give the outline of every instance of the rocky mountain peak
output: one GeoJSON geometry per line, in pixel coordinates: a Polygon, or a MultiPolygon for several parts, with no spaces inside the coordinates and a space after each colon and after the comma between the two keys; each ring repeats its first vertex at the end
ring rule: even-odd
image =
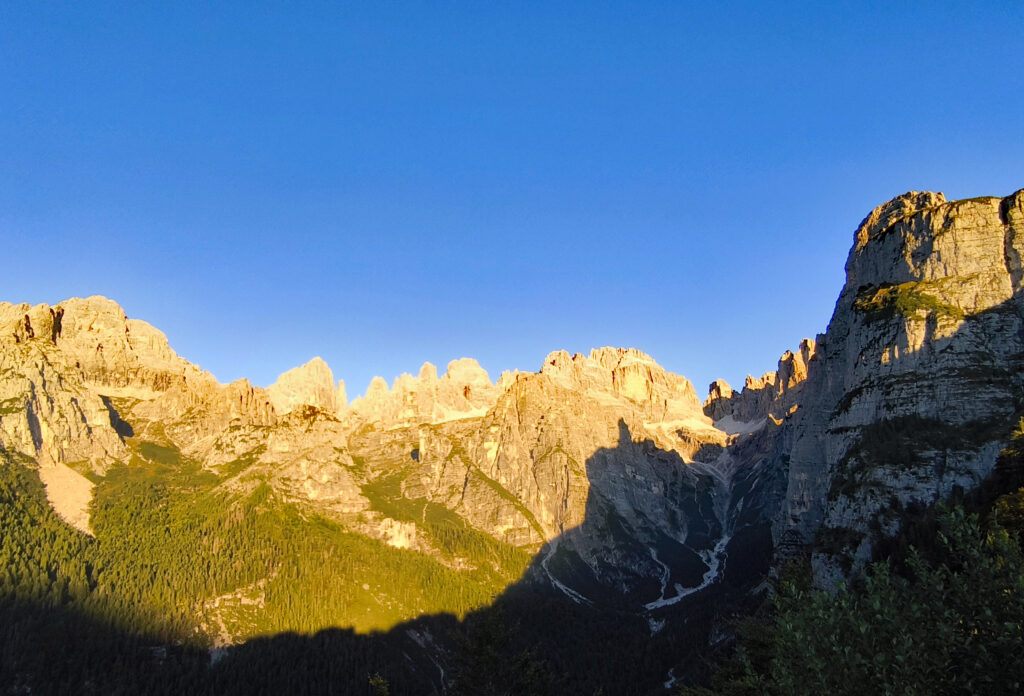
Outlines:
{"type": "Polygon", "coordinates": [[[464,385],[493,386],[487,373],[474,358],[461,358],[448,363],[446,374],[442,377],[442,381],[447,380],[453,384],[464,385]]]}
{"type": "Polygon", "coordinates": [[[344,380],[339,379],[336,384],[335,397],[335,401],[339,414],[344,413],[348,407],[348,403],[346,386],[344,380]]]}
{"type": "Polygon", "coordinates": [[[424,383],[436,382],[438,379],[438,374],[436,366],[429,362],[424,362],[418,374],[420,380],[424,383]]]}
{"type": "Polygon", "coordinates": [[[759,379],[748,375],[742,391],[736,392],[723,380],[717,380],[710,385],[708,396],[703,405],[703,412],[715,421],[716,426],[728,432],[747,432],[760,426],[768,417],[777,422],[789,415],[799,403],[799,393],[808,376],[809,364],[816,354],[817,344],[813,339],[803,339],[796,352],[787,350],[779,359],[777,370],[764,373],[759,379]]]}
{"type": "Polygon", "coordinates": [[[948,321],[994,306],[1006,300],[1021,288],[1020,249],[1024,244],[1020,231],[1024,225],[1024,215],[1018,213],[1024,193],[1020,191],[1006,198],[984,197],[947,202],[941,194],[906,194],[874,210],[855,232],[857,241],[846,263],[847,278],[833,321],[853,310],[863,314],[872,307],[884,312],[899,307],[901,312],[917,306],[924,312],[929,308],[942,310],[932,313],[937,321],[949,325],[948,321]]]}
{"type": "MultiPolygon", "coordinates": [[[[319,357],[315,357],[304,365],[289,370],[282,374],[274,384],[266,389],[277,414],[284,414],[304,405],[313,406],[333,414],[346,405],[338,402],[339,393],[336,389],[333,374],[327,363],[319,357]]],[[[337,388],[343,393],[344,385],[340,380],[337,388]]]]}
{"type": "Polygon", "coordinates": [[[817,346],[813,339],[806,338],[801,341],[797,352],[786,351],[780,359],[777,373],[777,383],[780,395],[795,387],[806,379],[808,374],[808,364],[815,354],[817,346]]]}
{"type": "Polygon", "coordinates": [[[734,391],[727,381],[723,379],[717,379],[709,385],[709,393],[708,400],[725,398],[729,398],[733,395],[734,391]]]}
{"type": "Polygon", "coordinates": [[[858,227],[855,234],[854,252],[858,251],[868,244],[873,238],[884,234],[897,222],[913,215],[920,211],[935,207],[947,202],[943,193],[910,191],[894,198],[872,210],[858,227]]]}
{"type": "Polygon", "coordinates": [[[731,401],[735,392],[725,379],[717,379],[709,385],[709,391],[708,396],[703,404],[703,412],[714,421],[717,421],[732,414],[732,405],[731,401]]]}
{"type": "Polygon", "coordinates": [[[497,391],[501,394],[508,390],[516,381],[521,375],[533,374],[517,370],[504,370],[501,374],[497,383],[497,391]]]}
{"type": "Polygon", "coordinates": [[[181,448],[202,448],[206,439],[235,423],[270,425],[276,420],[267,393],[243,380],[221,386],[213,376],[182,358],[169,347],[165,334],[143,321],[129,318],[117,303],[98,295],[86,298],[71,298],[54,306],[0,303],[0,359],[13,367],[0,378],[0,398],[6,392],[22,406],[0,418],[5,443],[16,443],[14,450],[37,460],[44,468],[72,462],[101,473],[127,455],[124,439],[133,433],[125,421],[130,411],[133,419],[167,423],[160,435],[181,448]]]}
{"type": "Polygon", "coordinates": [[[16,343],[31,341],[46,343],[59,348],[59,354],[90,383],[102,389],[106,395],[150,398],[184,380],[187,374],[194,376],[201,372],[198,368],[180,357],[171,349],[164,333],[144,321],[128,318],[120,304],[101,296],[92,296],[87,298],[71,298],[54,306],[0,303],[0,336],[9,337],[16,343]]]}
{"type": "Polygon", "coordinates": [[[617,348],[606,347],[592,350],[588,357],[578,353],[573,356],[563,350],[549,353],[540,372],[554,383],[565,388],[590,394],[602,400],[627,400],[642,406],[651,420],[666,421],[702,416],[701,406],[692,384],[684,377],[669,372],[656,363],[652,357],[634,348],[617,348]]]}
{"type": "Polygon", "coordinates": [[[759,378],[749,375],[745,378],[744,386],[744,390],[763,390],[775,386],[777,382],[777,371],[767,371],[759,378]]]}
{"type": "Polygon", "coordinates": [[[356,399],[350,404],[354,417],[371,422],[380,422],[386,427],[439,422],[479,416],[494,405],[499,393],[487,373],[474,358],[461,358],[450,362],[444,375],[438,378],[436,367],[427,361],[421,368],[417,376],[405,373],[396,378],[390,389],[383,378],[374,377],[364,397],[356,399]]]}

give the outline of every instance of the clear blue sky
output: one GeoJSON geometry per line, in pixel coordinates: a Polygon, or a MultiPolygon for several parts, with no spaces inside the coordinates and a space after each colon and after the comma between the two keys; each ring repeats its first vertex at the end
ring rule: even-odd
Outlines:
{"type": "Polygon", "coordinates": [[[825,328],[843,281],[843,266],[855,226],[872,207],[906,190],[941,190],[951,197],[1005,195],[1024,186],[1024,2],[949,3],[583,3],[537,2],[198,3],[0,2],[0,300],[54,303],[72,295],[105,294],[166,332],[176,351],[227,381],[244,376],[265,386],[280,372],[320,354],[356,395],[375,373],[386,377],[464,356],[476,357],[493,376],[508,368],[537,370],[548,351],[608,345],[639,347],[704,390],[709,381],[772,370],[780,353],[825,328]]]}

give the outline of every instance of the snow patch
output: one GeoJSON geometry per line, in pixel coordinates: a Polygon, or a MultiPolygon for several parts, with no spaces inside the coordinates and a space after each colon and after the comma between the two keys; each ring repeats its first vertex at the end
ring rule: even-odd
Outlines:
{"type": "MultiPolygon", "coordinates": [[[[702,590],[714,583],[717,579],[721,569],[724,569],[726,558],[725,549],[732,536],[723,536],[713,549],[700,551],[699,554],[708,567],[702,578],[702,582],[696,587],[684,588],[677,584],[673,585],[677,593],[672,597],[665,597],[665,587],[667,580],[662,580],[662,597],[644,605],[646,610],[650,611],[672,605],[677,603],[686,597],[702,590]]],[[[658,562],[664,567],[664,563],[658,562]]]]}
{"type": "Polygon", "coordinates": [[[714,427],[730,435],[745,434],[756,432],[763,428],[767,421],[767,417],[756,421],[741,421],[734,419],[732,415],[727,415],[714,422],[714,427]]]}
{"type": "Polygon", "coordinates": [[[549,544],[548,550],[540,564],[551,583],[559,590],[577,604],[582,604],[593,605],[592,601],[567,586],[561,582],[553,575],[548,566],[549,561],[554,552],[557,550],[558,540],[556,539],[549,544]]]}
{"type": "Polygon", "coordinates": [[[421,632],[415,629],[407,629],[406,633],[424,652],[428,658],[439,671],[441,685],[445,685],[446,673],[444,668],[439,661],[434,658],[433,652],[438,650],[437,646],[431,634],[425,628],[421,632]]]}
{"type": "Polygon", "coordinates": [[[709,418],[703,416],[699,417],[694,416],[689,418],[665,421],[647,422],[642,423],[645,429],[660,429],[666,431],[676,431],[681,429],[693,431],[713,431],[717,428],[717,424],[713,424],[709,418]]]}
{"type": "Polygon", "coordinates": [[[675,684],[678,679],[674,674],[675,668],[671,668],[668,673],[666,681],[663,683],[665,689],[671,689],[675,684]]]}

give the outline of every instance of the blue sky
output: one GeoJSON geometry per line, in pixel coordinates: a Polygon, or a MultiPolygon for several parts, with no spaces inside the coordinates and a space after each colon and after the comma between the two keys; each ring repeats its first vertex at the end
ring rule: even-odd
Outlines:
{"type": "Polygon", "coordinates": [[[952,198],[1008,194],[1024,185],[1024,3],[999,3],[644,3],[16,3],[0,1],[0,240],[6,256],[0,300],[52,303],[70,296],[104,294],[166,332],[175,350],[227,381],[244,376],[265,386],[284,370],[320,354],[356,395],[375,373],[386,377],[464,356],[476,357],[495,379],[503,368],[537,370],[549,350],[585,351],[600,345],[636,346],[694,381],[700,394],[716,376],[735,383],[773,367],[780,353],[825,328],[844,278],[843,266],[856,224],[875,206],[907,190],[941,190],[952,198]]]}

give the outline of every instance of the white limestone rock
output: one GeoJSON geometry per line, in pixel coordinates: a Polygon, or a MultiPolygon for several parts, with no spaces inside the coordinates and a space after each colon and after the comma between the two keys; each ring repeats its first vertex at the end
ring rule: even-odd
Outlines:
{"type": "MultiPolygon", "coordinates": [[[[971,488],[989,473],[1021,402],[1024,357],[1024,314],[1021,297],[1021,253],[1024,246],[1024,190],[1003,199],[992,197],[949,202],[940,194],[909,192],[873,210],[857,229],[846,267],[847,280],[826,333],[819,340],[816,360],[808,362],[801,407],[792,422],[793,435],[785,503],[774,524],[774,539],[786,549],[809,543],[823,527],[857,542],[840,551],[864,561],[872,546],[874,520],[885,530],[893,504],[930,503],[949,495],[954,486],[971,488]],[[888,441],[905,444],[885,449],[888,441]]],[[[818,567],[834,567],[823,560],[818,567]]]]}
{"type": "Polygon", "coordinates": [[[301,406],[311,406],[335,414],[347,404],[338,402],[339,395],[344,402],[344,385],[342,381],[335,387],[334,376],[328,364],[319,357],[315,357],[305,364],[287,371],[279,376],[278,380],[266,390],[277,414],[283,415],[301,406]]]}

